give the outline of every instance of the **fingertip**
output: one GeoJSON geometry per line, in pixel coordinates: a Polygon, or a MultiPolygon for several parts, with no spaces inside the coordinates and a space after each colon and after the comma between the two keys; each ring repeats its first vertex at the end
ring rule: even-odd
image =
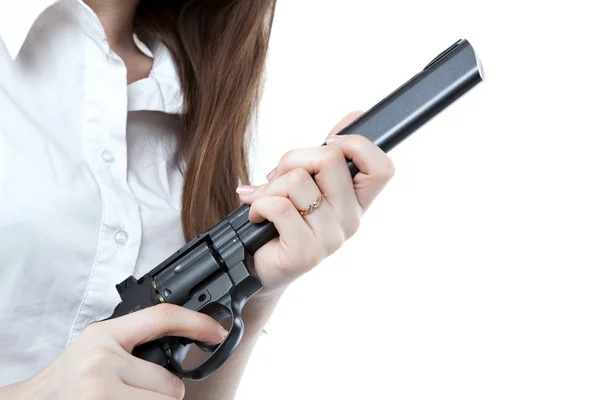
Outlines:
{"type": "Polygon", "coordinates": [[[229,335],[229,331],[228,331],[219,324],[220,328],[219,327],[218,333],[219,337],[217,342],[215,344],[223,342],[227,337],[229,335]]]}
{"type": "Polygon", "coordinates": [[[240,196],[245,195],[249,195],[255,192],[258,187],[257,186],[249,185],[241,185],[236,188],[236,191],[240,196]]]}
{"type": "Polygon", "coordinates": [[[274,169],[269,172],[266,176],[267,179],[269,183],[276,177],[277,173],[277,167],[274,168],[274,169]]]}
{"type": "Polygon", "coordinates": [[[257,216],[253,216],[255,217],[249,218],[249,221],[254,224],[258,224],[266,220],[265,219],[264,217],[257,216]]]}
{"type": "Polygon", "coordinates": [[[248,220],[253,223],[255,224],[263,222],[265,219],[257,210],[257,206],[260,206],[261,200],[262,199],[257,199],[251,206],[249,210],[248,216],[248,220]]]}
{"type": "Polygon", "coordinates": [[[205,314],[199,313],[200,318],[199,325],[204,328],[203,330],[205,333],[202,338],[196,339],[205,343],[213,345],[221,343],[228,336],[229,332],[217,321],[211,317],[205,314]]]}
{"type": "Polygon", "coordinates": [[[224,331],[224,332],[219,330],[218,332],[212,335],[211,336],[201,340],[203,342],[209,345],[217,345],[221,343],[225,340],[228,335],[229,331],[224,331]]]}

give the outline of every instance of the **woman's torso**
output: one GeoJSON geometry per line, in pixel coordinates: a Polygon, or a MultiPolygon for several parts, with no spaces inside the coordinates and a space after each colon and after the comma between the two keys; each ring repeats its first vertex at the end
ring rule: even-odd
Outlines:
{"type": "MultiPolygon", "coordinates": [[[[140,276],[184,244],[180,221],[180,194],[182,177],[172,157],[178,128],[178,114],[181,108],[181,93],[174,65],[167,50],[159,42],[152,45],[154,64],[150,77],[127,85],[125,67],[119,57],[109,49],[100,23],[91,10],[79,0],[62,0],[43,11],[29,32],[17,58],[13,60],[7,48],[0,43],[0,289],[3,299],[0,303],[0,385],[24,379],[32,375],[57,355],[91,322],[108,317],[119,300],[114,285],[130,275],[140,276]]],[[[35,13],[19,4],[16,12],[35,13]]],[[[0,29],[3,38],[9,38],[12,32],[0,29]]]]}

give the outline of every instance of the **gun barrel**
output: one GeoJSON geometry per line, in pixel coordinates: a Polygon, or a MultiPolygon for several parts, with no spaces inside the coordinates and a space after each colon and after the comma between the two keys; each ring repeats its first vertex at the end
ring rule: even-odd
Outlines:
{"type": "MultiPolygon", "coordinates": [[[[461,39],[441,53],[422,70],[407,82],[378,103],[353,122],[339,132],[338,135],[351,134],[358,134],[366,137],[387,153],[392,149],[484,79],[483,68],[473,48],[467,40],[461,39]]],[[[246,220],[237,230],[239,236],[248,251],[252,254],[278,234],[272,222],[266,221],[255,225],[246,220]]],[[[347,161],[352,178],[359,172],[351,160],[347,161]]],[[[244,205],[234,212],[246,215],[250,206],[244,205]]]]}

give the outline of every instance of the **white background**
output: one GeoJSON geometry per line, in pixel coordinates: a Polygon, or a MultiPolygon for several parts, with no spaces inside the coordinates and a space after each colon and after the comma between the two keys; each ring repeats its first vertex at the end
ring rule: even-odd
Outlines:
{"type": "Polygon", "coordinates": [[[436,55],[461,37],[469,39],[485,67],[486,80],[391,152],[398,173],[365,215],[359,232],[338,251],[288,290],[256,348],[238,392],[237,399],[600,399],[600,125],[598,121],[600,78],[598,14],[592,1],[416,1],[280,0],[277,8],[260,120],[253,183],[258,185],[288,149],[320,145],[332,126],[350,110],[365,110],[417,73],[436,55]]]}

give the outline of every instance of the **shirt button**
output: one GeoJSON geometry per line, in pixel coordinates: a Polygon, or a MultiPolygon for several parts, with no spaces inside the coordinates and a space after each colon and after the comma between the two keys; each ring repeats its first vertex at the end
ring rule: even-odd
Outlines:
{"type": "Polygon", "coordinates": [[[114,239],[115,241],[118,245],[125,245],[127,242],[129,237],[126,231],[118,231],[115,235],[114,239]]]}
{"type": "Polygon", "coordinates": [[[104,150],[101,154],[101,157],[103,161],[109,164],[113,162],[114,162],[115,158],[113,154],[113,153],[108,150],[104,150]]]}

